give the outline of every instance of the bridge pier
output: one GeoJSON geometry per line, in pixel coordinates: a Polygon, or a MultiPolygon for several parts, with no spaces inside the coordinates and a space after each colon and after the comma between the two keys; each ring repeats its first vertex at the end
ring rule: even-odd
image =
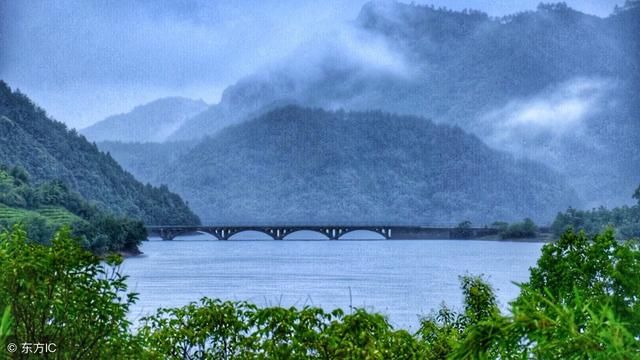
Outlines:
{"type": "MultiPolygon", "coordinates": [[[[412,226],[314,226],[303,226],[298,226],[151,226],[146,228],[150,236],[157,236],[168,242],[178,236],[200,232],[209,234],[220,240],[227,240],[232,236],[243,231],[257,231],[268,235],[275,240],[282,240],[292,233],[303,230],[312,231],[322,234],[330,240],[338,240],[348,233],[359,230],[370,231],[377,233],[387,239],[440,239],[455,238],[457,228],[412,226]]],[[[472,232],[474,238],[493,234],[497,230],[489,228],[473,228],[472,232]]]]}

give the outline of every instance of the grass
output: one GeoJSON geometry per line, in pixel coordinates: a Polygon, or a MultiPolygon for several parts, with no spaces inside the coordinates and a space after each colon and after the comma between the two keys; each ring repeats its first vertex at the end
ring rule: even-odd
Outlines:
{"type": "Polygon", "coordinates": [[[83,221],[83,219],[61,207],[47,206],[34,210],[30,210],[19,208],[5,206],[7,205],[0,204],[0,222],[11,223],[16,223],[26,218],[42,216],[48,224],[57,226],[65,224],[69,224],[81,221],[83,221]]]}

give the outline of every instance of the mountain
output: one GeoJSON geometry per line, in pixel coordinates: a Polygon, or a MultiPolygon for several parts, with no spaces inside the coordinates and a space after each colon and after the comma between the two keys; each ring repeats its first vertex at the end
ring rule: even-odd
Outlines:
{"type": "Polygon", "coordinates": [[[243,116],[237,117],[233,110],[243,113],[254,112],[274,102],[295,102],[307,106],[360,110],[379,109],[392,112],[425,116],[440,121],[465,125],[474,121],[478,114],[502,106],[515,97],[527,97],[546,90],[549,86],[582,77],[595,77],[625,79],[627,84],[634,84],[638,76],[638,40],[635,35],[640,18],[640,7],[631,6],[604,19],[578,12],[562,4],[540,5],[537,11],[529,11],[502,18],[492,18],[478,11],[456,11],[390,1],[375,1],[365,4],[355,22],[357,34],[310,43],[265,72],[250,75],[225,90],[219,104],[212,105],[207,111],[210,115],[207,123],[200,115],[188,121],[171,137],[175,140],[202,137],[220,130],[217,124],[245,120],[243,116]],[[365,43],[368,39],[373,45],[361,44],[361,48],[344,44],[352,41],[365,43]],[[198,127],[191,122],[200,122],[198,127]]]}
{"type": "Polygon", "coordinates": [[[142,222],[112,215],[93,206],[78,194],[68,189],[66,185],[59,181],[43,182],[36,186],[30,183],[29,174],[23,169],[19,167],[7,168],[0,165],[0,229],[7,229],[18,223],[24,225],[28,232],[31,239],[41,243],[47,243],[51,241],[53,234],[63,226],[67,225],[71,227],[73,235],[79,238],[84,246],[97,254],[105,254],[114,251],[125,251],[129,253],[138,253],[138,244],[147,237],[147,233],[142,222]]]}
{"type": "Polygon", "coordinates": [[[541,222],[550,221],[557,211],[577,202],[575,195],[558,174],[543,165],[527,160],[517,160],[505,153],[490,149],[477,138],[456,127],[435,124],[425,118],[392,115],[379,112],[331,112],[286,105],[240,125],[231,126],[206,139],[171,163],[163,165],[157,181],[168,184],[187,199],[195,211],[208,223],[275,223],[350,223],[445,224],[468,219],[478,224],[531,217],[541,222]]]}
{"type": "Polygon", "coordinates": [[[198,142],[190,141],[156,143],[152,142],[140,143],[129,143],[110,141],[106,141],[97,143],[98,148],[111,156],[128,171],[138,179],[154,184],[161,185],[162,183],[158,177],[166,166],[177,160],[198,144],[198,142]]]}
{"type": "Polygon", "coordinates": [[[207,105],[203,100],[198,101],[180,97],[171,97],[156,100],[147,104],[138,106],[128,113],[110,116],[99,122],[80,131],[91,141],[101,141],[114,140],[126,142],[161,142],[180,127],[185,121],[206,109],[207,105]]]}
{"type": "Polygon", "coordinates": [[[587,205],[603,204],[611,206],[629,202],[627,195],[640,179],[640,158],[635,150],[640,147],[640,125],[638,107],[640,103],[640,24],[640,1],[631,1],[604,19],[576,11],[564,4],[541,4],[536,11],[528,11],[495,19],[479,11],[452,11],[447,9],[388,1],[373,1],[363,6],[353,28],[342,34],[306,44],[281,62],[262,72],[250,75],[225,90],[220,102],[187,121],[168,138],[172,140],[192,140],[216,133],[225,127],[255,117],[283,104],[360,111],[379,109],[388,112],[426,117],[440,123],[455,124],[475,134],[492,147],[509,152],[515,156],[541,161],[565,175],[587,205]]]}
{"type": "Polygon", "coordinates": [[[120,166],[110,155],[100,152],[96,146],[61,123],[51,120],[43,110],[32,103],[30,99],[18,91],[13,92],[5,82],[0,81],[0,164],[8,166],[19,166],[26,169],[35,185],[50,181],[61,181],[72,190],[77,192],[100,208],[121,215],[126,215],[149,224],[196,224],[200,221],[179,196],[171,192],[164,185],[158,188],[142,184],[120,166]]]}

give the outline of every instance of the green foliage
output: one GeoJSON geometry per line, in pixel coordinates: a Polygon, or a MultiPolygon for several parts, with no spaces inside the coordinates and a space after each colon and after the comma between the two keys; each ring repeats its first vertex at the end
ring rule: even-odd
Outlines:
{"type": "Polygon", "coordinates": [[[426,359],[445,359],[452,353],[467,336],[469,331],[478,324],[494,317],[499,313],[495,294],[492,288],[482,277],[465,276],[460,278],[462,291],[464,296],[464,308],[462,312],[456,312],[443,305],[436,313],[421,319],[421,326],[417,335],[427,348],[426,359]]]}
{"type": "Polygon", "coordinates": [[[537,236],[538,230],[536,225],[531,219],[527,218],[522,221],[523,222],[514,223],[500,229],[500,235],[502,239],[512,239],[533,238],[537,236]]]}
{"type": "Polygon", "coordinates": [[[156,315],[143,319],[144,325],[138,334],[149,353],[169,359],[199,358],[236,359],[423,359],[426,347],[405,330],[394,330],[384,316],[358,309],[346,316],[340,309],[329,313],[319,308],[307,307],[301,309],[276,307],[262,308],[243,302],[226,302],[204,298],[199,305],[194,303],[175,309],[160,309],[156,315]]]}
{"type": "Polygon", "coordinates": [[[579,297],[600,304],[609,304],[617,314],[634,326],[635,332],[640,334],[640,298],[636,295],[640,294],[640,282],[634,274],[640,273],[640,249],[637,241],[628,241],[622,244],[615,240],[612,229],[590,239],[583,233],[576,233],[569,231],[562,235],[558,242],[545,245],[537,266],[531,269],[531,277],[529,283],[523,284],[521,297],[525,298],[531,292],[549,296],[556,302],[573,306],[572,301],[579,297]]]}
{"type": "Polygon", "coordinates": [[[138,244],[148,236],[142,222],[110,214],[89,203],[78,194],[70,190],[60,181],[45,182],[35,186],[30,183],[28,173],[19,167],[7,168],[0,167],[0,228],[10,228],[13,224],[22,223],[26,226],[30,238],[42,243],[47,243],[55,231],[64,225],[72,225],[74,235],[80,237],[84,245],[96,253],[101,253],[123,250],[136,252],[138,244]]]}
{"type": "MultiPolygon", "coordinates": [[[[0,236],[0,289],[0,300],[10,307],[12,320],[10,341],[14,343],[55,343],[57,347],[56,358],[73,359],[104,359],[125,357],[123,352],[129,348],[129,323],[126,317],[129,307],[137,299],[135,294],[127,293],[126,278],[116,270],[122,259],[116,256],[108,257],[104,262],[81,247],[68,228],[64,228],[55,234],[49,247],[29,241],[24,228],[17,226],[10,231],[3,232],[0,236]]],[[[16,359],[30,358],[28,354],[14,353],[16,359]]]]}
{"type": "Polygon", "coordinates": [[[603,207],[586,211],[569,208],[565,213],[558,213],[552,225],[553,232],[558,236],[569,229],[580,230],[584,230],[587,234],[592,236],[602,231],[611,226],[616,229],[616,235],[618,239],[640,238],[640,186],[632,196],[638,200],[638,204],[631,206],[616,207],[610,210],[603,207]]]}
{"type": "Polygon", "coordinates": [[[640,269],[640,245],[635,241],[620,243],[614,239],[613,231],[610,229],[590,239],[583,233],[565,232],[558,242],[545,245],[536,267],[532,268],[530,281],[521,285],[521,294],[511,305],[511,314],[493,316],[474,327],[453,354],[455,358],[491,358],[522,359],[526,358],[553,359],[593,359],[597,358],[624,359],[638,358],[640,354],[640,297],[640,281],[637,276],[640,269]]]}
{"type": "MultiPolygon", "coordinates": [[[[103,265],[97,257],[82,249],[66,227],[55,234],[50,247],[29,241],[22,226],[0,234],[0,297],[9,307],[0,323],[0,342],[54,342],[59,346],[55,357],[68,359],[445,359],[631,359],[640,357],[640,279],[640,242],[618,243],[611,229],[590,239],[583,233],[566,232],[556,243],[547,244],[527,283],[521,285],[521,294],[510,306],[509,314],[500,313],[492,287],[481,277],[465,276],[460,278],[464,307],[458,313],[444,306],[437,312],[422,319],[420,329],[414,334],[393,328],[383,315],[355,308],[349,315],[338,309],[330,312],[314,307],[294,308],[273,307],[261,308],[249,303],[204,299],[180,308],[159,309],[156,314],[143,319],[140,327],[134,334],[126,317],[129,307],[136,299],[136,295],[127,293],[126,280],[116,269],[123,259],[117,256],[107,258],[103,265]]],[[[29,358],[22,354],[16,354],[17,358],[29,358]]]]}
{"type": "MultiPolygon", "coordinates": [[[[430,224],[447,223],[454,219],[468,219],[476,223],[483,223],[496,218],[515,220],[528,215],[550,220],[558,209],[576,202],[574,194],[557,174],[539,163],[514,158],[490,148],[474,137],[455,127],[435,124],[427,119],[376,112],[325,111],[286,105],[256,118],[222,130],[212,138],[206,139],[169,163],[153,155],[158,145],[127,147],[136,154],[128,157],[131,163],[138,164],[138,173],[149,173],[147,162],[130,158],[139,156],[157,164],[154,168],[163,171],[150,179],[157,183],[166,183],[185,197],[205,222],[223,222],[238,223],[250,219],[260,222],[277,222],[286,219],[291,222],[352,223],[374,222],[404,224],[430,224]]],[[[169,143],[166,147],[179,147],[169,143]]]]}
{"type": "Polygon", "coordinates": [[[11,315],[11,306],[6,306],[0,318],[0,359],[4,358],[3,353],[6,349],[7,339],[12,333],[12,323],[13,321],[11,315]]]}
{"type": "MultiPolygon", "coordinates": [[[[5,82],[0,81],[0,163],[18,167],[15,178],[26,183],[26,171],[35,185],[49,182],[48,188],[41,189],[45,201],[59,202],[64,195],[66,187],[94,203],[101,210],[106,210],[119,216],[126,216],[143,221],[149,224],[177,224],[181,225],[198,224],[200,220],[189,209],[179,196],[169,191],[167,187],[155,187],[138,182],[132,175],[126,172],[110,156],[99,151],[95,144],[89,143],[84,137],[77,134],[75,130],[68,130],[64,124],[52,120],[26,96],[17,91],[12,91],[5,82]],[[26,169],[21,175],[17,173],[26,169]]],[[[11,200],[2,195],[2,179],[0,179],[0,197],[4,197],[3,204],[11,200]]],[[[30,204],[12,203],[17,206],[29,206],[30,204]]]]}

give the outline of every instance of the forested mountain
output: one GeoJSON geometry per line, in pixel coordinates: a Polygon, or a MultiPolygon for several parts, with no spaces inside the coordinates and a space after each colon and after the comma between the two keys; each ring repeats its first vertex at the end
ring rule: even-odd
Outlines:
{"type": "Polygon", "coordinates": [[[574,208],[569,208],[566,212],[562,212],[558,214],[551,227],[556,236],[570,228],[576,231],[583,231],[590,236],[611,227],[615,229],[617,238],[621,240],[640,238],[640,186],[633,197],[639,202],[631,206],[625,206],[608,209],[604,207],[595,208],[590,210],[578,210],[574,208]]]}
{"type": "Polygon", "coordinates": [[[640,8],[637,1],[631,1],[608,17],[600,18],[575,11],[564,4],[541,4],[538,9],[496,19],[477,11],[457,11],[389,1],[373,1],[363,7],[356,21],[355,35],[308,44],[266,71],[248,76],[226,90],[220,102],[186,122],[169,138],[173,140],[192,139],[215,133],[226,126],[251,118],[282,104],[291,103],[315,107],[364,111],[379,109],[393,113],[423,116],[437,122],[460,125],[466,131],[473,132],[492,147],[510,152],[516,156],[538,160],[569,176],[571,184],[586,203],[612,205],[628,202],[627,192],[632,191],[640,178],[640,155],[634,149],[640,148],[640,61],[640,8]]]}
{"type": "Polygon", "coordinates": [[[126,142],[162,142],[188,119],[201,112],[207,108],[207,104],[202,100],[198,101],[179,97],[171,97],[157,100],[147,104],[138,106],[128,113],[111,116],[91,126],[81,130],[82,134],[92,141],[116,140],[126,142]]]}
{"type": "Polygon", "coordinates": [[[78,237],[86,248],[98,254],[103,254],[109,251],[124,251],[138,253],[138,244],[148,236],[142,222],[129,219],[125,217],[115,216],[99,209],[89,203],[78,194],[69,190],[65,184],[59,181],[44,182],[36,186],[30,183],[29,174],[20,167],[6,168],[0,164],[0,231],[9,229],[19,222],[25,226],[31,239],[45,244],[50,241],[54,232],[58,230],[63,226],[70,226],[74,235],[78,237]]]}
{"type": "Polygon", "coordinates": [[[179,196],[171,192],[165,187],[154,187],[140,183],[130,174],[121,168],[112,157],[99,151],[95,144],[92,144],[73,130],[68,130],[64,124],[51,120],[44,111],[33,104],[28,97],[16,91],[12,91],[6,83],[0,81],[0,164],[8,166],[20,166],[28,172],[36,185],[48,181],[60,180],[72,190],[76,191],[102,209],[141,220],[148,224],[192,224],[200,222],[179,196]]]}
{"type": "Polygon", "coordinates": [[[198,144],[198,142],[192,141],[187,141],[156,143],[151,142],[141,143],[128,143],[109,141],[97,143],[97,145],[101,150],[110,154],[120,164],[138,179],[154,184],[162,185],[159,176],[167,166],[178,159],[198,144]]]}
{"type": "MultiPolygon", "coordinates": [[[[456,11],[390,1],[374,1],[364,5],[356,21],[357,28],[375,37],[353,39],[360,41],[371,39],[385,42],[369,49],[374,54],[367,58],[356,49],[343,49],[339,39],[331,39],[332,44],[310,43],[307,47],[326,47],[313,52],[313,56],[300,56],[307,48],[293,54],[267,72],[250,75],[224,91],[220,104],[211,106],[209,123],[203,122],[189,133],[179,132],[181,138],[196,138],[220,130],[215,124],[225,120],[213,117],[223,115],[230,109],[246,112],[256,111],[275,102],[291,102],[328,108],[343,107],[348,109],[365,110],[376,108],[398,113],[419,115],[464,125],[476,121],[479,112],[492,110],[517,97],[533,96],[555,85],[578,78],[613,78],[625,82],[619,85],[637,86],[639,47],[636,34],[639,29],[640,8],[635,1],[605,19],[578,12],[562,4],[540,5],[537,11],[524,12],[501,18],[492,18],[479,11],[456,11]],[[392,59],[375,59],[376,55],[392,59]]],[[[188,120],[184,128],[193,126],[188,120]]],[[[631,94],[630,89],[625,87],[625,93],[631,94]]]]}
{"type": "Polygon", "coordinates": [[[551,220],[556,211],[577,202],[574,194],[557,173],[542,165],[530,161],[516,160],[510,155],[490,149],[477,138],[456,127],[435,124],[423,118],[391,115],[379,112],[332,112],[289,106],[274,110],[258,118],[223,130],[215,136],[205,140],[163,169],[159,181],[168,184],[182,194],[206,223],[264,223],[275,222],[348,223],[369,222],[423,224],[441,224],[468,219],[478,224],[489,223],[497,219],[513,220],[530,217],[543,222],[551,220]]]}

